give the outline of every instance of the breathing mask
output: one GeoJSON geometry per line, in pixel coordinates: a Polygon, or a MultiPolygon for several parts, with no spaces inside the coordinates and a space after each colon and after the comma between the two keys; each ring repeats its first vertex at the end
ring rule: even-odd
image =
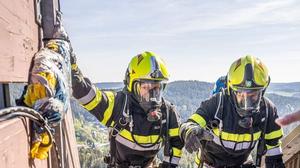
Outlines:
{"type": "Polygon", "coordinates": [[[148,80],[139,80],[134,83],[134,95],[140,105],[147,114],[147,119],[152,122],[160,120],[162,116],[161,110],[162,102],[162,94],[166,84],[162,81],[148,80]]]}

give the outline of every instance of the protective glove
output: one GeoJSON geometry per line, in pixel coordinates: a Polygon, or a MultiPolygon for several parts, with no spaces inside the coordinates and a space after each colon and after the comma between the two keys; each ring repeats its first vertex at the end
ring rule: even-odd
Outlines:
{"type": "Polygon", "coordinates": [[[285,166],[283,162],[282,155],[282,154],[280,155],[270,156],[266,156],[265,160],[266,168],[285,168],[285,166]]]}
{"type": "Polygon", "coordinates": [[[51,127],[58,125],[62,119],[62,115],[64,112],[64,104],[60,100],[53,98],[44,98],[36,101],[33,108],[36,110],[41,112],[42,116],[46,119],[47,119],[48,123],[51,127]]]}
{"type": "Polygon", "coordinates": [[[75,90],[76,90],[76,86],[81,84],[84,80],[84,77],[81,72],[79,68],[78,67],[77,62],[77,58],[75,53],[73,51],[71,54],[71,60],[70,58],[71,65],[71,69],[72,85],[72,89],[75,90]]]}
{"type": "Polygon", "coordinates": [[[191,125],[190,128],[187,129],[186,135],[184,140],[185,142],[185,147],[188,152],[191,153],[198,150],[199,149],[201,145],[200,141],[202,140],[211,141],[213,140],[213,136],[210,132],[205,129],[200,127],[201,126],[195,125],[191,125]]]}
{"type": "Polygon", "coordinates": [[[50,139],[47,133],[42,133],[40,137],[40,138],[33,142],[30,153],[31,158],[44,159],[48,158],[48,153],[52,146],[52,142],[50,142],[50,139]]]}

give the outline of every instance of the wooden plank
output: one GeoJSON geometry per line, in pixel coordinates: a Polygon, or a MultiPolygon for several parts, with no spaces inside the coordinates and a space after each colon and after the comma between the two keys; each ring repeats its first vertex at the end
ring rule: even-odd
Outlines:
{"type": "Polygon", "coordinates": [[[289,162],[295,158],[298,154],[300,149],[300,125],[294,129],[289,135],[282,140],[283,156],[283,160],[287,162],[289,162]]]}
{"type": "Polygon", "coordinates": [[[0,83],[0,109],[4,108],[5,106],[4,92],[3,88],[3,84],[0,83]]]}
{"type": "Polygon", "coordinates": [[[21,168],[19,167],[27,168],[42,167],[46,168],[48,164],[46,160],[40,160],[34,159],[36,160],[29,159],[30,143],[29,124],[28,120],[17,118],[13,119],[11,119],[6,121],[0,122],[0,164],[0,168],[21,168]]]}
{"type": "MultiPolygon", "coordinates": [[[[72,111],[70,109],[65,115],[64,120],[62,120],[62,128],[61,130],[58,126],[55,130],[55,138],[57,145],[59,148],[59,153],[61,157],[64,161],[63,162],[63,168],[76,168],[80,167],[80,164],[76,141],[75,132],[73,121],[72,111]]],[[[58,161],[56,156],[56,152],[53,147],[51,151],[52,159],[51,161],[53,166],[50,167],[58,167],[58,161]]]]}
{"type": "Polygon", "coordinates": [[[34,0],[5,0],[0,2],[0,66],[0,82],[27,82],[28,74],[31,60],[34,54],[38,49],[38,27],[35,21],[34,0]]]}

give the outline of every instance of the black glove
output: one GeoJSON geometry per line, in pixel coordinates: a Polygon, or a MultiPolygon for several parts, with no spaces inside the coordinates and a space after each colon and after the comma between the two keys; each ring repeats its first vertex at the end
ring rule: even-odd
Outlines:
{"type": "Polygon", "coordinates": [[[194,125],[189,127],[186,133],[185,140],[185,147],[188,152],[191,153],[198,150],[199,149],[201,145],[200,141],[202,140],[211,141],[213,140],[213,136],[210,132],[199,126],[194,125]]]}
{"type": "Polygon", "coordinates": [[[72,82],[72,86],[73,90],[76,90],[75,86],[79,84],[83,81],[84,81],[84,77],[81,72],[79,68],[78,68],[76,55],[73,51],[71,54],[71,58],[70,60],[72,69],[71,72],[72,82]]]}
{"type": "Polygon", "coordinates": [[[266,168],[285,168],[285,166],[282,159],[282,154],[280,155],[270,156],[266,156],[265,160],[266,168]]]}

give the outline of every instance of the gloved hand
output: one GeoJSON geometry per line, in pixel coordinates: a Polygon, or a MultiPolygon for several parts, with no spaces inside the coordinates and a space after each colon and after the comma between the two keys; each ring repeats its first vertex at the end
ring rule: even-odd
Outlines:
{"type": "Polygon", "coordinates": [[[44,98],[36,101],[33,108],[38,111],[40,111],[42,115],[48,122],[50,126],[55,126],[59,124],[62,118],[62,114],[64,113],[64,104],[60,100],[53,98],[44,98]]]}
{"type": "Polygon", "coordinates": [[[79,68],[78,67],[77,62],[77,58],[75,53],[73,51],[71,54],[71,60],[70,58],[71,66],[71,72],[72,82],[72,86],[73,90],[76,90],[76,85],[77,85],[83,82],[84,81],[84,77],[81,72],[79,68]]]}
{"type": "Polygon", "coordinates": [[[266,156],[265,160],[266,168],[285,168],[285,166],[283,162],[282,155],[282,154],[280,155],[270,156],[266,156]]]}
{"type": "Polygon", "coordinates": [[[202,140],[211,141],[213,140],[213,135],[208,131],[201,127],[197,125],[191,125],[188,129],[186,133],[185,140],[185,147],[188,152],[191,153],[198,150],[199,149],[201,145],[200,141],[202,140]]]}
{"type": "Polygon", "coordinates": [[[31,158],[44,159],[46,159],[48,156],[48,152],[51,148],[52,146],[52,142],[50,142],[50,139],[47,133],[42,133],[39,139],[33,142],[30,153],[31,158]]]}

